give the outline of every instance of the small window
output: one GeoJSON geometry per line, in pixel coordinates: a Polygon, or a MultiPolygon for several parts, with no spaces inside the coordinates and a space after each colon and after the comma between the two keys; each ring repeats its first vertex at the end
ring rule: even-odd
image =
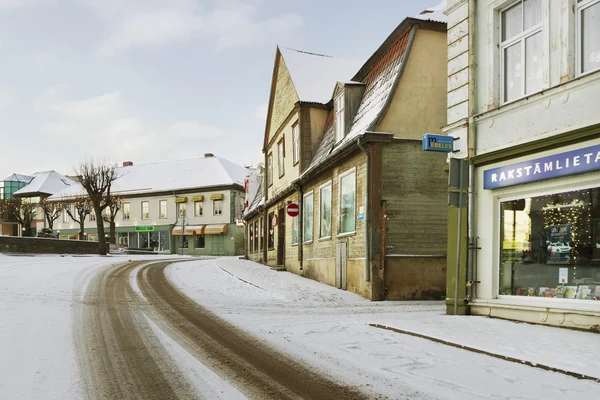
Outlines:
{"type": "Polygon", "coordinates": [[[63,211],[63,223],[68,223],[70,219],[70,218],[67,211],[67,207],[69,207],[70,206],[65,206],[65,209],[63,211]]]}
{"type": "Polygon", "coordinates": [[[273,154],[271,153],[268,154],[267,161],[267,185],[270,186],[273,184],[273,154]]]}
{"type": "Polygon", "coordinates": [[[95,210],[92,209],[89,215],[89,219],[91,222],[96,221],[96,217],[95,210]]]}
{"type": "Polygon", "coordinates": [[[250,224],[249,227],[249,253],[253,253],[254,251],[254,224],[250,224]]]}
{"type": "Polygon", "coordinates": [[[149,219],[149,202],[147,201],[142,201],[141,204],[141,210],[142,208],[141,217],[144,221],[145,220],[149,219]]]}
{"type": "Polygon", "coordinates": [[[160,208],[159,218],[164,219],[168,218],[167,217],[167,200],[160,200],[159,203],[159,210],[160,208]]]}
{"type": "Polygon", "coordinates": [[[354,170],[346,173],[340,177],[340,227],[339,232],[340,234],[354,232],[355,230],[355,218],[356,182],[356,174],[354,170]]]}
{"type": "Polygon", "coordinates": [[[300,152],[300,145],[299,126],[297,122],[293,125],[292,129],[293,151],[293,163],[294,165],[298,163],[299,162],[300,152]]]}
{"type": "Polygon", "coordinates": [[[264,248],[264,238],[263,234],[264,228],[263,230],[264,219],[262,218],[260,218],[259,223],[259,230],[260,248],[261,252],[264,248]]]}
{"type": "Polygon", "coordinates": [[[278,143],[278,166],[279,176],[280,178],[284,175],[285,171],[285,153],[284,136],[278,143]]]}
{"type": "Polygon", "coordinates": [[[539,91],[543,88],[543,79],[544,71],[542,33],[542,0],[521,0],[501,12],[501,42],[500,47],[502,64],[502,98],[503,102],[508,102],[539,91]]]}
{"type": "Polygon", "coordinates": [[[197,235],[195,239],[195,248],[198,249],[204,249],[205,247],[205,236],[203,235],[197,235]]]}
{"type": "Polygon", "coordinates": [[[203,215],[203,204],[201,201],[198,201],[194,202],[194,215],[197,217],[199,217],[203,215]]]}
{"type": "Polygon", "coordinates": [[[344,95],[340,95],[335,101],[335,122],[336,142],[338,142],[344,138],[345,134],[344,110],[344,95]]]}
{"type": "Polygon", "coordinates": [[[578,26],[577,30],[578,52],[578,69],[580,74],[584,74],[595,70],[600,69],[600,0],[578,0],[577,9],[577,16],[578,26]]]}
{"type": "Polygon", "coordinates": [[[269,228],[268,237],[268,249],[270,250],[274,249],[274,214],[273,212],[269,214],[268,219],[268,230],[269,228]]]}
{"type": "Polygon", "coordinates": [[[222,200],[214,200],[213,203],[213,214],[216,215],[222,215],[223,211],[222,206],[222,200]]]}
{"type": "Polygon", "coordinates": [[[314,196],[312,192],[304,196],[303,209],[303,242],[309,242],[313,240],[313,222],[314,196]]]}
{"type": "Polygon", "coordinates": [[[123,204],[123,220],[129,220],[130,218],[130,202],[129,204],[128,202],[123,204]]]}
{"type": "Polygon", "coordinates": [[[332,199],[332,185],[333,184],[329,183],[321,187],[320,192],[320,238],[331,237],[331,219],[332,215],[331,211],[332,199]]]}
{"type": "Polygon", "coordinates": [[[177,213],[179,217],[185,217],[186,215],[186,203],[177,203],[177,213]]]}

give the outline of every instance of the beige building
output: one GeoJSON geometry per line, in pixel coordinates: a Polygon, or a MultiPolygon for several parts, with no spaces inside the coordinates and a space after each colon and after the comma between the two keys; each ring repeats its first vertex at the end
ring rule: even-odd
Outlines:
{"type": "Polygon", "coordinates": [[[420,18],[406,18],[361,67],[348,60],[277,48],[264,142],[265,166],[260,187],[249,199],[245,215],[248,257],[340,288],[350,290],[370,299],[442,299],[445,294],[446,258],[446,193],[445,156],[421,151],[421,138],[426,133],[439,133],[446,120],[446,23],[427,20],[420,18]],[[287,212],[288,205],[298,206],[299,215],[293,218],[287,212]]]}

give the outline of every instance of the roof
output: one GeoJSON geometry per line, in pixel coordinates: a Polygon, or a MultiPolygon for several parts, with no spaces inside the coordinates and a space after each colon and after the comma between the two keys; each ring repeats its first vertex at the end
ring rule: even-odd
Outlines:
{"type": "Polygon", "coordinates": [[[247,208],[245,211],[243,216],[249,215],[255,211],[258,207],[264,204],[263,187],[263,182],[262,175],[259,175],[257,189],[255,193],[253,198],[249,199],[247,208]]]}
{"type": "Polygon", "coordinates": [[[293,49],[280,47],[279,50],[283,58],[300,101],[326,104],[331,98],[331,94],[335,86],[338,81],[349,81],[356,72],[362,63],[362,59],[345,57],[335,57],[293,49]]]}
{"type": "Polygon", "coordinates": [[[443,13],[446,8],[447,10],[447,0],[443,0],[438,5],[427,8],[418,15],[413,18],[424,20],[447,23],[447,16],[443,13]]]}
{"type": "Polygon", "coordinates": [[[51,170],[49,171],[37,172],[33,175],[33,179],[29,183],[29,184],[13,193],[17,197],[23,197],[27,195],[33,195],[42,194],[51,195],[59,192],[73,185],[76,185],[76,182],[55,171],[51,170]]]}
{"type": "Polygon", "coordinates": [[[5,182],[21,182],[28,183],[34,178],[31,176],[21,174],[17,174],[15,173],[4,179],[5,182]]]}
{"type": "MultiPolygon", "coordinates": [[[[219,157],[205,157],[191,159],[126,166],[118,168],[118,178],[113,184],[111,190],[113,194],[124,196],[137,194],[205,188],[219,186],[236,185],[243,186],[247,168],[219,157]]],[[[79,183],[51,197],[51,199],[59,199],[65,197],[85,195],[85,191],[79,183]]]]}

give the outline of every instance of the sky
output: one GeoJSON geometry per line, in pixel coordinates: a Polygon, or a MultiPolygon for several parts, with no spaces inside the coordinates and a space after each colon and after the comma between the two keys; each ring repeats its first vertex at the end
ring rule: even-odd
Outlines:
{"type": "Polygon", "coordinates": [[[440,0],[372,0],[368,2],[329,0],[305,0],[298,2],[275,0],[0,0],[0,180],[14,173],[31,174],[38,171],[55,170],[67,175],[73,174],[76,166],[86,159],[99,159],[119,163],[131,161],[137,164],[200,157],[209,152],[237,163],[255,165],[262,160],[261,151],[276,45],[341,57],[356,57],[366,60],[405,17],[415,15],[440,0]]]}

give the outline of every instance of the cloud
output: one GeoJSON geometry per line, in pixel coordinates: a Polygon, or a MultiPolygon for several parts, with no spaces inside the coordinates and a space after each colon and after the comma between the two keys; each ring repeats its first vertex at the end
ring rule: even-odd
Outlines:
{"type": "Polygon", "coordinates": [[[40,52],[34,53],[31,57],[31,61],[35,68],[42,72],[47,70],[56,65],[58,61],[58,57],[56,54],[49,52],[40,52]]]}
{"type": "Polygon", "coordinates": [[[0,0],[0,11],[11,11],[22,7],[26,5],[26,0],[0,0]]]}
{"type": "Polygon", "coordinates": [[[13,102],[13,97],[12,90],[8,88],[0,88],[0,110],[7,106],[8,105],[13,102]]]}
{"type": "Polygon", "coordinates": [[[112,0],[87,0],[86,4],[93,9],[100,18],[105,20],[111,31],[110,36],[96,49],[99,55],[105,57],[114,57],[132,49],[155,48],[201,38],[214,41],[216,49],[222,49],[233,46],[251,43],[276,34],[286,34],[303,25],[302,19],[298,14],[288,13],[265,19],[260,17],[260,3],[253,1],[220,1],[212,8],[202,8],[198,1],[184,0],[163,1],[151,0],[146,1],[132,0],[127,2],[112,0]]]}
{"type": "Polygon", "coordinates": [[[46,114],[56,117],[61,117],[70,120],[90,120],[94,121],[114,119],[120,116],[123,111],[124,105],[119,92],[108,93],[82,100],[62,100],[60,97],[61,92],[65,90],[66,86],[56,86],[41,94],[34,102],[34,110],[39,113],[46,114]]]}

